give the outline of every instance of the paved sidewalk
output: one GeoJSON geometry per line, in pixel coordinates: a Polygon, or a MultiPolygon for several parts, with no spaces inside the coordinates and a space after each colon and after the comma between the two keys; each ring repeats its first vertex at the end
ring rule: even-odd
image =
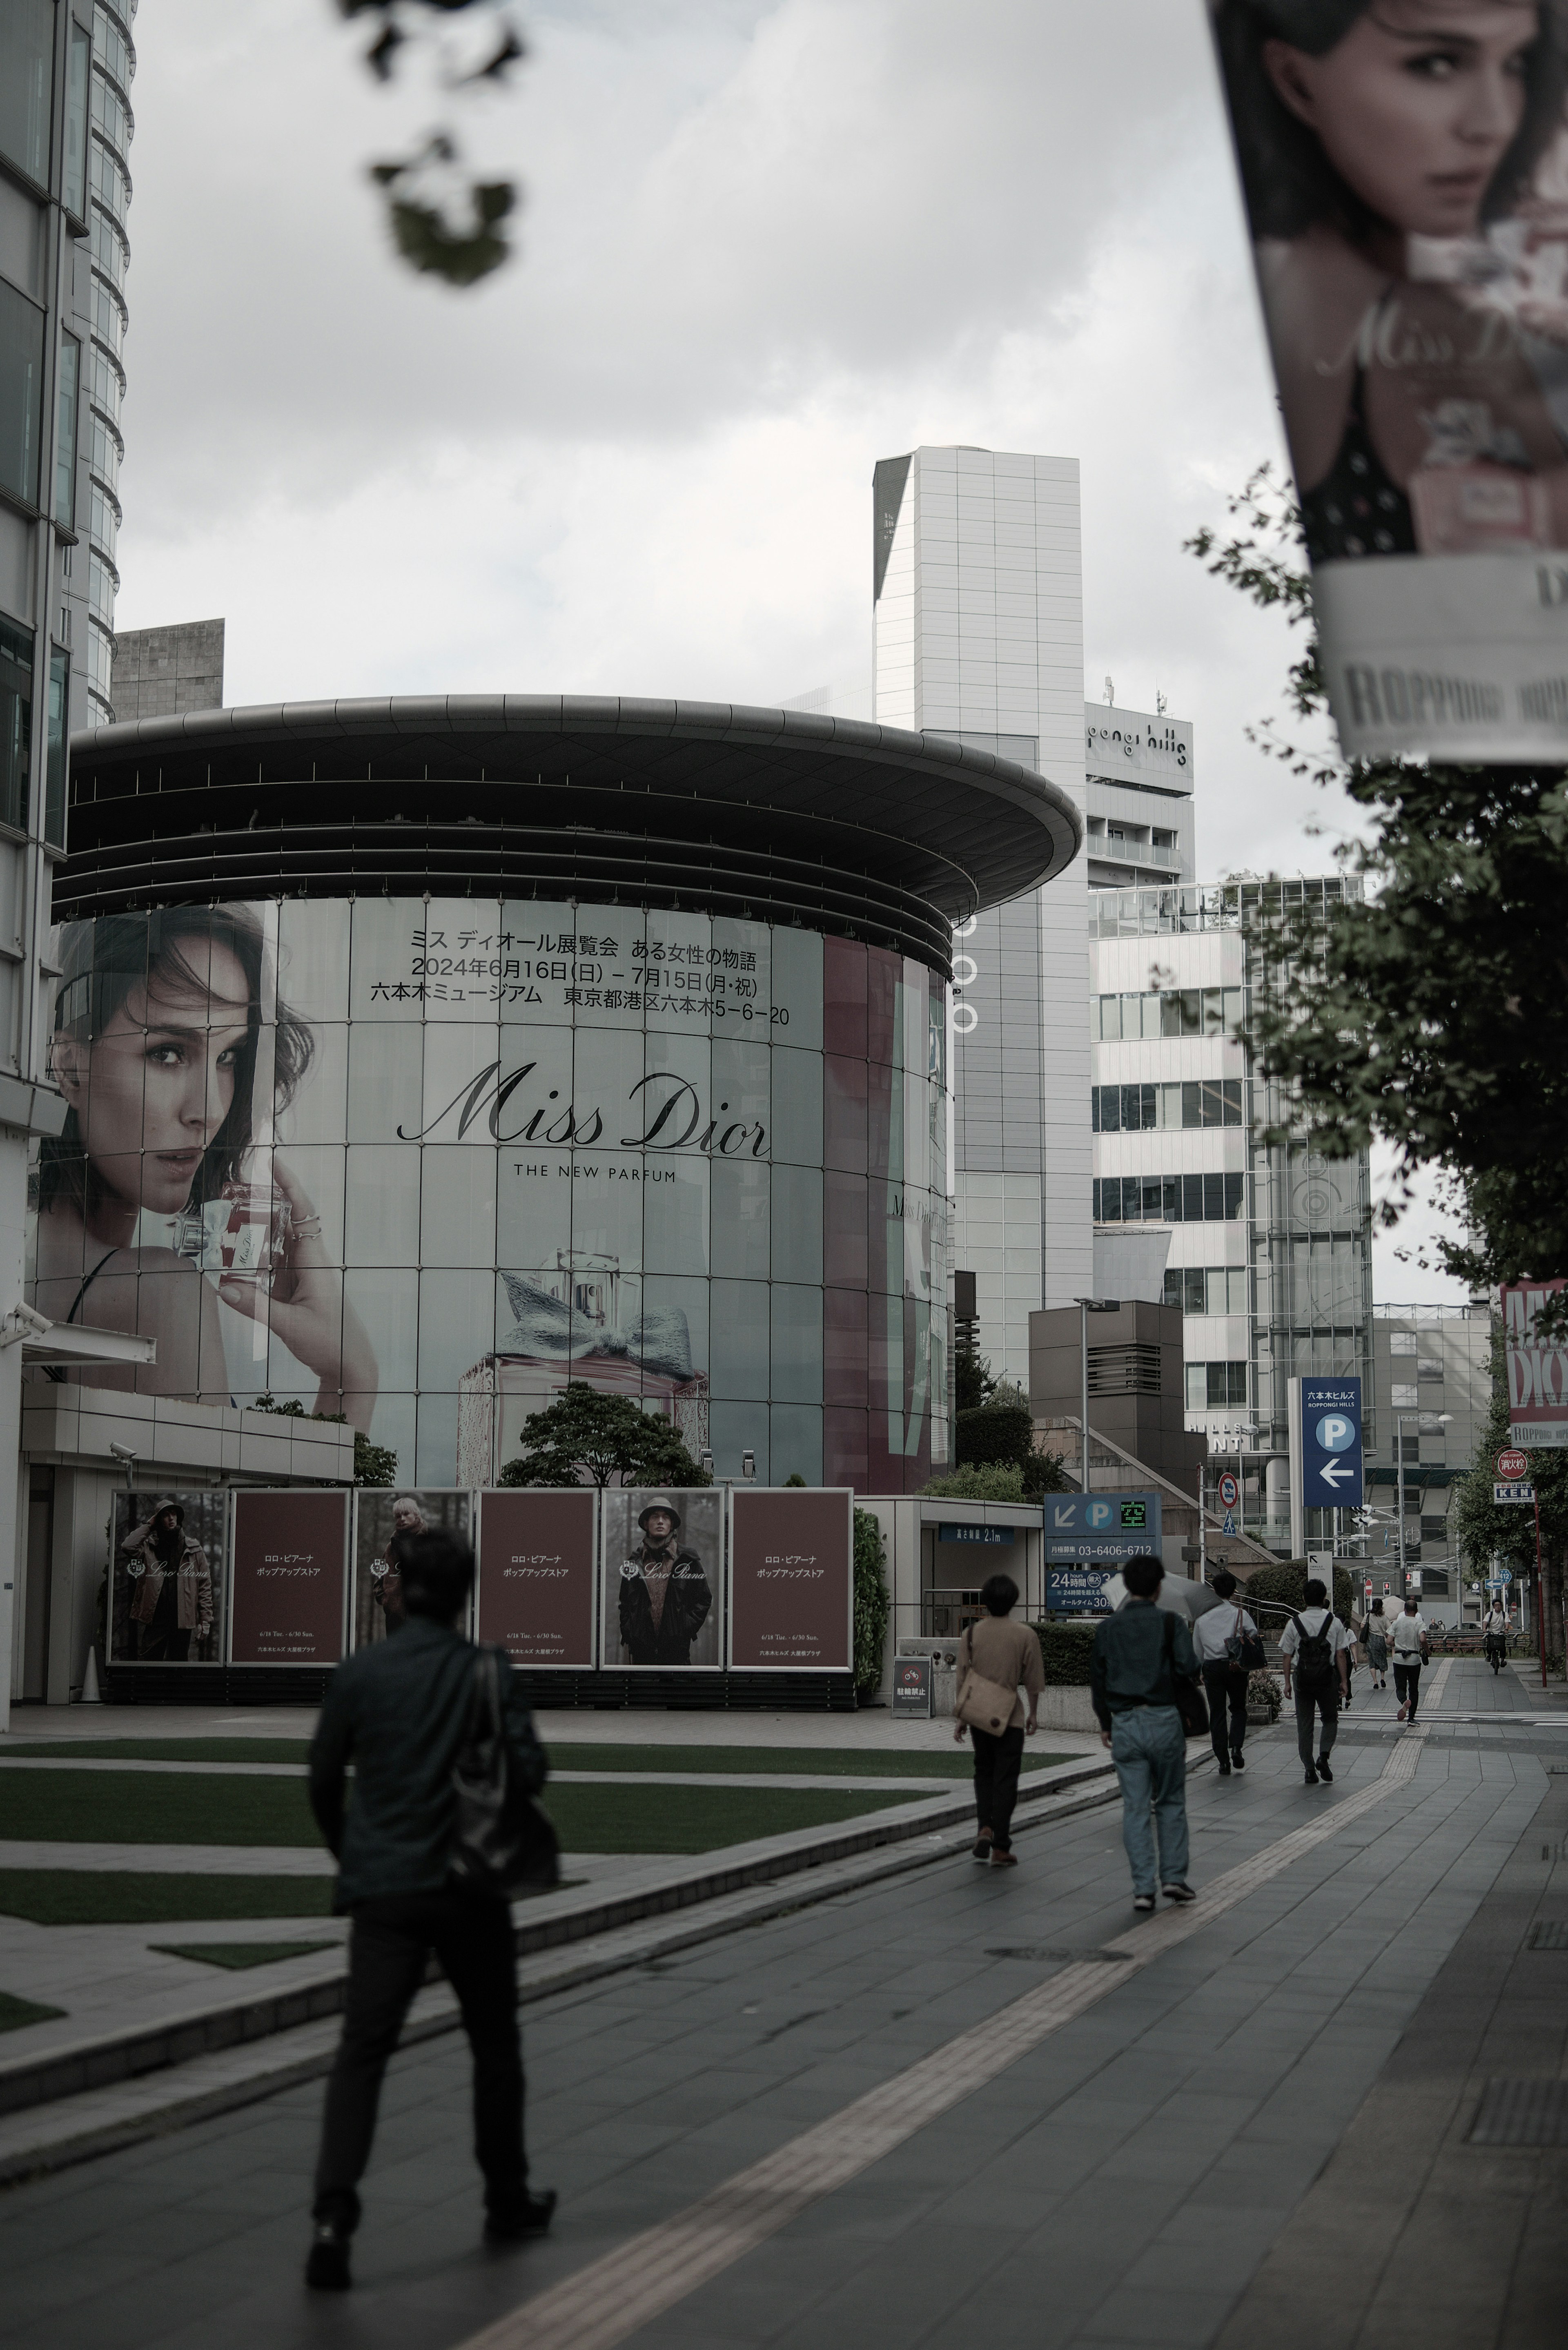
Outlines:
{"type": "MultiPolygon", "coordinates": [[[[1511,1856],[1552,1783],[1521,1730],[1519,1750],[1374,1738],[1346,1742],[1334,1788],[1303,1789],[1288,1731],[1253,1737],[1243,1776],[1193,1780],[1194,1877],[1201,1887],[1376,1789],[1370,1806],[1215,1916],[1027,2050],[982,2086],[627,2339],[642,2350],[969,2349],[1020,2334],[1043,2350],[1127,2350],[1144,2342],[1207,2350],[1325,2168],[1511,1856]],[[1407,1755],[1416,1766],[1407,1784],[1380,1775],[1407,1755]]],[[[209,2350],[321,2339],[397,2350],[453,2350],[526,2301],[689,2210],[695,2200],[1038,1986],[1067,1978],[1134,1922],[1115,1814],[1103,1810],[1021,1839],[1022,1867],[1002,1877],[950,1859],[551,2000],[529,2012],[530,2132],[538,2178],[563,2190],[557,2234],[513,2256],[479,2249],[464,2051],[450,2038],[408,2051],[389,2076],[351,2302],[312,2306],[296,2282],[320,2088],[304,2088],[0,2198],[6,2350],[209,2350]]],[[[1509,2350],[1546,2350],[1547,2336],[1519,2335],[1509,2350]]],[[[1403,2334],[1360,2334],[1366,2350],[1403,2334]]]]}

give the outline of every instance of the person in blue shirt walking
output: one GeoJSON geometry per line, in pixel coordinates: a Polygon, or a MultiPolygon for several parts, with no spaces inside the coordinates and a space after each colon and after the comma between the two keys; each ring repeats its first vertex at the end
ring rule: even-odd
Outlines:
{"type": "Polygon", "coordinates": [[[1149,1555],[1127,1559],[1120,1570],[1127,1596],[1120,1608],[1097,1627],[1091,1666],[1091,1697],[1104,1743],[1112,1752],[1123,1799],[1123,1835],[1134,1880],[1134,1909],[1146,1914],[1156,1908],[1157,1884],[1169,1900],[1182,1904],[1197,1898],[1188,1879],[1189,1834],[1185,1803],[1186,1735],[1176,1701],[1174,1675],[1196,1679],[1198,1666],[1187,1621],[1155,1605],[1164,1574],[1160,1560],[1149,1555]]]}

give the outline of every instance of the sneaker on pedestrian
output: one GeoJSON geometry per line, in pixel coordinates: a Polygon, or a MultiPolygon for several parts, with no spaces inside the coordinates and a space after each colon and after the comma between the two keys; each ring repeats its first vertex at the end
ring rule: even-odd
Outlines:
{"type": "Polygon", "coordinates": [[[351,2286],[348,2238],[332,2224],[319,2224],[307,2258],[304,2278],[308,2288],[324,2291],[348,2291],[351,2286]]]}
{"type": "Polygon", "coordinates": [[[973,1856],[978,1861],[984,1862],[990,1858],[992,1848],[993,1831],[988,1826],[980,1830],[971,1850],[973,1856]]]}
{"type": "Polygon", "coordinates": [[[1318,1784],[1318,1771],[1309,1762],[1305,1767],[1304,1773],[1304,1783],[1309,1786],[1318,1784]]]}
{"type": "Polygon", "coordinates": [[[1135,1894],[1133,1904],[1135,1911],[1146,1914],[1153,1911],[1156,1907],[1156,1896],[1152,1892],[1135,1894]]]}
{"type": "Polygon", "coordinates": [[[1319,1779],[1324,1782],[1333,1783],[1334,1773],[1326,1757],[1320,1757],[1316,1767],[1319,1779]]]}
{"type": "Polygon", "coordinates": [[[1196,1894],[1193,1887],[1183,1879],[1163,1886],[1162,1890],[1167,1899],[1179,1904],[1187,1904],[1196,1899],[1196,1894]]]}
{"type": "Polygon", "coordinates": [[[1233,1769],[1238,1772],[1244,1771],[1246,1766],[1242,1751],[1239,1749],[1232,1749],[1231,1760],[1233,1769]]]}
{"type": "Polygon", "coordinates": [[[1016,1856],[1011,1851],[993,1849],[991,1854],[990,1864],[992,1868],[1008,1868],[1018,1865],[1016,1856]]]}
{"type": "Polygon", "coordinates": [[[557,2194],[554,2189],[538,2194],[525,2192],[519,2203],[503,2210],[487,2212],[483,2231],[488,2241],[511,2242],[543,2234],[547,2231],[557,2202],[557,2194]]]}
{"type": "Polygon", "coordinates": [[[1407,1700],[1398,1709],[1397,1719],[1400,1723],[1406,1722],[1409,1713],[1409,1703],[1407,1700]]]}

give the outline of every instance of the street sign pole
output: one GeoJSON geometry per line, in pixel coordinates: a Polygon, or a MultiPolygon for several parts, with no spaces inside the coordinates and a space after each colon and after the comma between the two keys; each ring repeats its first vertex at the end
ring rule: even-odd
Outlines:
{"type": "Polygon", "coordinates": [[[1293,1559],[1304,1555],[1304,1512],[1303,1499],[1303,1464],[1301,1379],[1297,1377],[1288,1382],[1288,1430],[1290,1513],[1290,1552],[1293,1559]]]}
{"type": "Polygon", "coordinates": [[[1546,1651],[1547,1648],[1544,1586],[1542,1565],[1539,1503],[1538,1497],[1534,1502],[1536,1570],[1536,1613],[1542,1687],[1544,1691],[1548,1686],[1546,1651]]]}

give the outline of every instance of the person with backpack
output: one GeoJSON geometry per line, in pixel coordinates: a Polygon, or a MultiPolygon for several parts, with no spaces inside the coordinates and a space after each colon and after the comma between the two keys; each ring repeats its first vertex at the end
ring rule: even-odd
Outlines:
{"type": "Polygon", "coordinates": [[[1329,1607],[1326,1586],[1315,1577],[1305,1585],[1303,1607],[1284,1628],[1280,1644],[1287,1703],[1293,1694],[1299,1752],[1307,1786],[1334,1780],[1329,1758],[1336,1738],[1339,1711],[1347,1690],[1349,1632],[1329,1607]]]}
{"type": "Polygon", "coordinates": [[[1018,1865],[1011,1846],[1011,1822],[1016,1801],[1025,1735],[1033,1736],[1038,1729],[1038,1702],[1045,1683],[1040,1638],[1031,1627],[1008,1621],[1020,1596],[1015,1581],[1004,1573],[990,1576],[980,1592],[987,1616],[964,1628],[959,1649],[954,1739],[961,1743],[968,1727],[972,1737],[977,1830],[972,1856],[996,1869],[1018,1865]],[[1029,1696],[1027,1721],[1018,1692],[1021,1687],[1029,1696]]]}
{"type": "Polygon", "coordinates": [[[1400,1723],[1416,1723],[1421,1669],[1430,1655],[1430,1630],[1418,1610],[1417,1599],[1412,1596],[1406,1599],[1403,1612],[1394,1619],[1392,1643],[1396,1691],[1401,1700],[1397,1718],[1400,1723]]]}
{"type": "Polygon", "coordinates": [[[350,2287],[349,2246],[361,2212],[358,2188],[370,2155],[382,2077],[432,1951],[457,1997],[472,2055],[475,2153],[484,2178],[487,2240],[507,2243],[547,2230],[556,2197],[530,2191],[523,2133],[524,2084],[517,2020],[514,1938],[505,1891],[473,1888],[462,1872],[456,1772],[489,1723],[479,1704],[482,1675],[493,1694],[512,1785],[533,1795],[548,1773],[526,1699],[504,1654],[477,1648],[455,1627],[472,1585],[474,1561],[467,1542],[438,1526],[393,1538],[406,1619],[395,1637],[358,1649],[333,1672],[309,1753],[309,1801],[338,1866],[334,1908],[351,1916],[348,1981],[341,2039],[327,2085],[313,2209],[316,2229],[305,2275],[310,2287],[341,2291],[350,2287]],[[354,1769],[352,1801],[346,1804],[348,1766],[354,1769]]]}
{"type": "Polygon", "coordinates": [[[1211,1589],[1223,1605],[1207,1609],[1191,1625],[1192,1644],[1202,1673],[1210,1717],[1210,1736],[1220,1776],[1245,1770],[1243,1749],[1250,1671],[1266,1662],[1256,1624],[1237,1597],[1238,1579],[1227,1570],[1216,1575],[1211,1589]]]}
{"type": "Polygon", "coordinates": [[[1125,1560],[1121,1574],[1127,1596],[1119,1608],[1097,1626],[1091,1662],[1091,1700],[1105,1745],[1111,1751],[1123,1799],[1123,1837],[1133,1877],[1135,1910],[1144,1914],[1155,1909],[1157,1884],[1172,1902],[1185,1904],[1198,1898],[1188,1880],[1189,1831],[1185,1804],[1186,1731],[1178,1682],[1197,1683],[1198,1667],[1187,1619],[1156,1605],[1164,1572],[1161,1561],[1151,1554],[1125,1560]]]}

